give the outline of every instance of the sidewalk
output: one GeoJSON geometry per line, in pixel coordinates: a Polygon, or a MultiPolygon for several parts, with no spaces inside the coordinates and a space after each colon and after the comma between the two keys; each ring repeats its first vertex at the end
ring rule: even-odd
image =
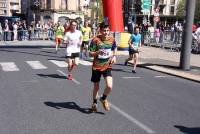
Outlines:
{"type": "MultiPolygon", "coordinates": [[[[180,69],[179,65],[180,61],[180,52],[175,52],[165,49],[158,48],[152,47],[143,46],[142,48],[142,52],[140,52],[139,60],[140,60],[139,66],[147,68],[153,70],[176,76],[190,80],[198,82],[200,82],[200,55],[195,54],[191,54],[190,61],[191,59],[190,67],[192,68],[188,71],[185,71],[181,69],[180,69]]],[[[120,51],[122,52],[118,52],[120,56],[121,55],[128,55],[128,51],[124,52],[120,51]]]]}
{"type": "MultiPolygon", "coordinates": [[[[139,66],[153,70],[161,72],[180,77],[190,80],[198,82],[200,82],[200,55],[198,54],[191,54],[191,59],[190,63],[191,69],[188,71],[181,70],[179,67],[180,59],[180,52],[173,52],[169,50],[165,49],[143,46],[142,51],[141,50],[139,59],[140,61],[139,66]]],[[[32,41],[10,41],[6,42],[0,41],[0,49],[3,48],[29,48],[48,47],[55,47],[55,43],[54,41],[42,40],[36,40],[32,41]]],[[[124,56],[128,56],[128,51],[118,51],[118,55],[124,56]]]]}

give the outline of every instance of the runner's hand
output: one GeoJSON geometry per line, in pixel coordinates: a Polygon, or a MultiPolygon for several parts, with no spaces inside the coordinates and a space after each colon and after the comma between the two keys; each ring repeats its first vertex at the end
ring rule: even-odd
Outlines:
{"type": "Polygon", "coordinates": [[[115,64],[116,62],[116,56],[113,56],[111,59],[110,64],[115,64]]]}

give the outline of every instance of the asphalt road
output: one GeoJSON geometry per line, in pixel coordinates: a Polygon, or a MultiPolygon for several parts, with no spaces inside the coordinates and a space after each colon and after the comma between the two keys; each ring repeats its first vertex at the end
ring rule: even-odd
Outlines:
{"type": "MultiPolygon", "coordinates": [[[[111,111],[105,112],[99,102],[97,113],[91,113],[89,109],[91,105],[92,83],[90,82],[91,72],[90,62],[82,61],[74,73],[75,80],[71,81],[66,80],[66,69],[65,65],[61,66],[58,62],[64,64],[64,49],[55,54],[53,49],[17,49],[5,48],[0,50],[0,133],[3,134],[149,134],[153,133],[158,134],[200,134],[200,118],[199,114],[200,108],[200,84],[183,79],[142,68],[137,68],[137,74],[131,74],[131,66],[123,66],[124,57],[119,55],[117,64],[113,66],[114,89],[108,99],[111,104],[111,111]]],[[[103,89],[104,82],[102,81],[100,87],[103,89]]]]}

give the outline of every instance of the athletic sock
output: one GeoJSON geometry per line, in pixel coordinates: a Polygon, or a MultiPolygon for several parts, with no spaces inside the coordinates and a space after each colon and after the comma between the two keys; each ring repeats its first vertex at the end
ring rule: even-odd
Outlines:
{"type": "Polygon", "coordinates": [[[102,95],[101,100],[106,100],[107,96],[103,94],[103,97],[102,95]]]}
{"type": "Polygon", "coordinates": [[[97,104],[97,99],[93,99],[93,103],[97,104]]]}

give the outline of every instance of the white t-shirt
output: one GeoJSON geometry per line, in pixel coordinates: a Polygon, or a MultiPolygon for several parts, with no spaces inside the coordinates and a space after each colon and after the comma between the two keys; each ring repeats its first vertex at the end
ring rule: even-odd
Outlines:
{"type": "Polygon", "coordinates": [[[82,35],[81,31],[77,30],[74,31],[76,32],[70,32],[72,31],[66,32],[66,33],[64,37],[64,40],[69,42],[69,43],[66,48],[66,54],[67,56],[71,56],[71,53],[76,53],[80,52],[80,47],[82,43],[82,35]]]}

